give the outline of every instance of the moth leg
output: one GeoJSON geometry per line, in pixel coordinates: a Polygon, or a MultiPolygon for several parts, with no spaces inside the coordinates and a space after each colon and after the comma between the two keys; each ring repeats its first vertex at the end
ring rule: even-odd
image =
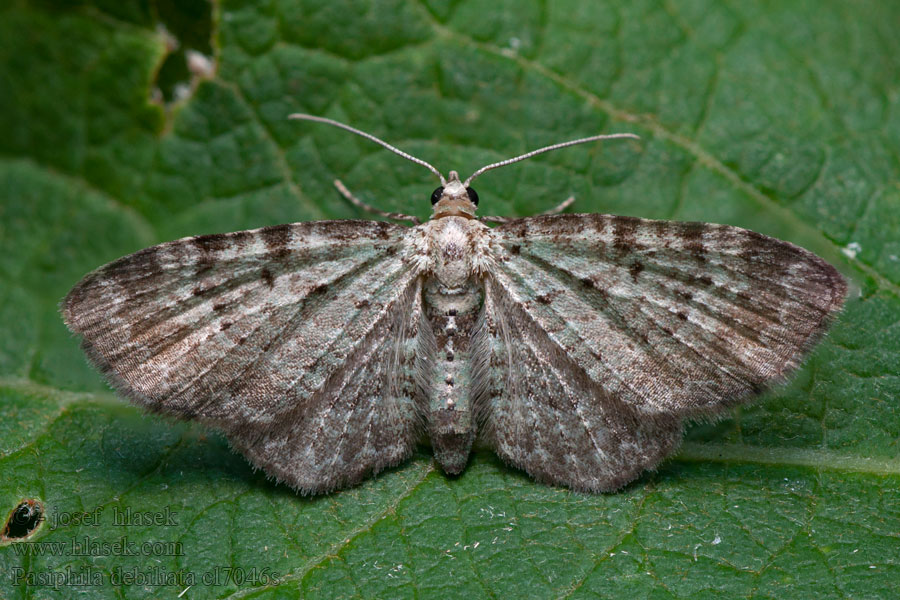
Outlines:
{"type": "Polygon", "coordinates": [[[509,222],[515,219],[511,217],[491,216],[481,216],[476,218],[482,222],[486,222],[499,223],[501,224],[509,222]]]}
{"type": "Polygon", "coordinates": [[[352,204],[362,209],[375,214],[392,219],[409,221],[416,225],[422,224],[417,217],[402,213],[383,211],[372,206],[362,201],[354,196],[338,178],[333,183],[342,196],[348,200],[352,204]]]}
{"type": "Polygon", "coordinates": [[[576,201],[574,196],[569,196],[568,198],[553,208],[544,212],[540,213],[540,216],[551,215],[559,214],[560,213],[576,201]]]}
{"type": "MultiPolygon", "coordinates": [[[[540,216],[557,214],[561,212],[571,205],[575,200],[575,196],[571,196],[555,207],[540,214],[540,216]]],[[[492,216],[483,216],[478,218],[481,222],[506,223],[515,219],[510,217],[492,216]]]]}

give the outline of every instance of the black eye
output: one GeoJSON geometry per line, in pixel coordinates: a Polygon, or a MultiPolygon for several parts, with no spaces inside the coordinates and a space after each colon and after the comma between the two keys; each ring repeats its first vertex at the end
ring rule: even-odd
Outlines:
{"type": "Polygon", "coordinates": [[[477,206],[479,202],[479,198],[477,193],[476,193],[474,189],[470,188],[467,188],[467,193],[470,200],[475,206],[477,206]]]}
{"type": "Polygon", "coordinates": [[[431,196],[431,202],[433,206],[439,201],[442,196],[444,189],[443,187],[437,187],[433,192],[431,196]]]}

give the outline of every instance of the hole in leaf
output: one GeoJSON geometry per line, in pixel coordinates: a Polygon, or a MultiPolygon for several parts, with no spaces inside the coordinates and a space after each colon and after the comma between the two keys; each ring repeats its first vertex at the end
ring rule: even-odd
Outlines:
{"type": "Polygon", "coordinates": [[[0,535],[0,541],[7,541],[23,539],[31,535],[39,525],[43,519],[44,512],[43,505],[40,501],[32,499],[24,499],[17,507],[12,510],[0,535]]]}
{"type": "Polygon", "coordinates": [[[211,42],[213,33],[212,2],[208,0],[158,0],[155,4],[155,16],[159,31],[165,37],[168,52],[157,73],[154,89],[155,100],[167,104],[179,101],[189,96],[198,80],[212,76],[214,71],[213,52],[211,42]]]}

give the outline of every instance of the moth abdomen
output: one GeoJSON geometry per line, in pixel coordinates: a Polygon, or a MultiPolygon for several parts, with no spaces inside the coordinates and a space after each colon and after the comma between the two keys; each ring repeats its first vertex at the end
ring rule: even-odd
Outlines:
{"type": "Polygon", "coordinates": [[[451,409],[440,409],[429,414],[429,435],[435,458],[445,473],[456,475],[465,468],[476,432],[470,410],[462,411],[451,409]]]}
{"type": "Polygon", "coordinates": [[[478,387],[473,380],[472,344],[484,298],[483,284],[473,273],[468,254],[461,250],[467,247],[472,230],[465,220],[448,217],[445,224],[438,228],[432,249],[434,270],[427,276],[423,286],[423,302],[426,320],[434,341],[434,346],[423,389],[428,434],[438,463],[445,472],[452,474],[460,473],[467,463],[470,450],[476,435],[476,425],[473,396],[478,387]]]}

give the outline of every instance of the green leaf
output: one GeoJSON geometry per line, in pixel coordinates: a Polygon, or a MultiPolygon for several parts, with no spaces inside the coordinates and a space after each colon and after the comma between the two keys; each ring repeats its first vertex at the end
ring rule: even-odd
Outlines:
{"type": "Polygon", "coordinates": [[[203,2],[14,0],[0,8],[0,478],[0,520],[25,498],[42,501],[48,518],[28,538],[0,545],[0,598],[129,597],[236,597],[894,598],[900,596],[900,168],[900,6],[887,0],[720,3],[713,0],[560,2],[223,0],[211,9],[203,2]],[[551,154],[483,176],[478,187],[483,210],[492,214],[533,215],[575,193],[576,210],[731,223],[789,240],[825,256],[852,280],[851,298],[832,332],[789,383],[727,419],[693,426],[679,455],[617,494],[587,496],[536,484],[487,453],[477,453],[462,477],[448,478],[434,468],[428,451],[355,489],[316,498],[299,497],[254,471],[217,433],[148,416],[116,399],[88,364],[57,313],[57,301],[90,269],[151,244],[183,236],[310,219],[364,217],[331,188],[337,176],[372,205],[427,217],[434,182],[428,173],[361,139],[321,125],[286,121],[297,110],[348,121],[438,165],[463,172],[541,145],[601,132],[634,131],[643,142],[610,142],[551,154]],[[187,48],[215,54],[215,74],[192,81],[183,57],[187,48]],[[116,526],[114,513],[128,510],[168,516],[160,525],[116,526]],[[73,544],[108,544],[97,556],[74,555],[73,544]],[[123,537],[135,552],[114,551],[123,537]]]}

